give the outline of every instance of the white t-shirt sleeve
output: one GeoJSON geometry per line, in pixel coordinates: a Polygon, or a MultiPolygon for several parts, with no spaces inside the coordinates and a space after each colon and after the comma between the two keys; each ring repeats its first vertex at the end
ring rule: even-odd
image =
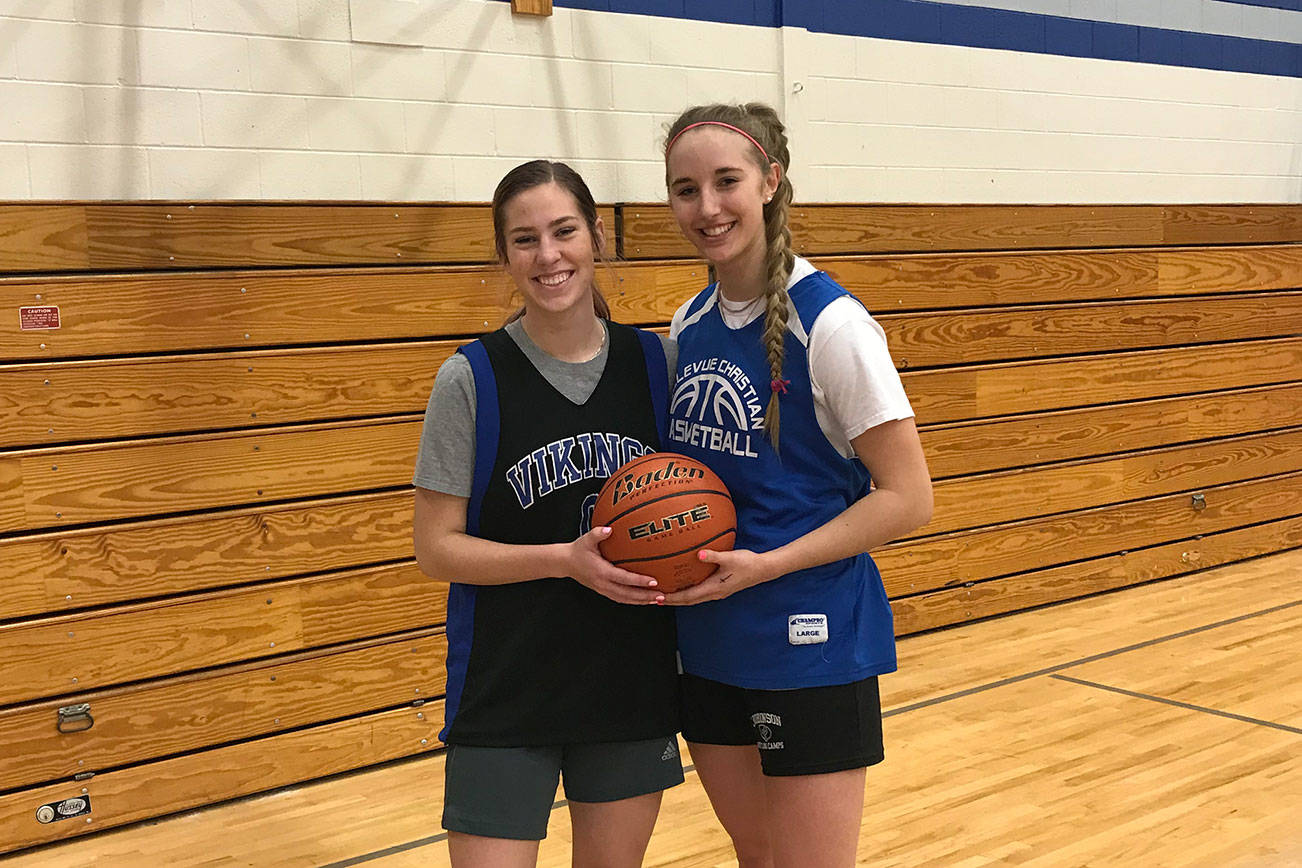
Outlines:
{"type": "Polygon", "coordinates": [[[695,297],[693,297],[682,303],[672,317],[668,336],[670,340],[676,341],[682,330],[688,309],[695,297]]]}
{"type": "Polygon", "coordinates": [[[884,331],[856,299],[846,296],[831,302],[818,315],[809,334],[808,354],[812,389],[819,423],[832,444],[847,458],[854,454],[850,441],[872,427],[888,422],[914,416],[898,373],[890,357],[884,331]]]}

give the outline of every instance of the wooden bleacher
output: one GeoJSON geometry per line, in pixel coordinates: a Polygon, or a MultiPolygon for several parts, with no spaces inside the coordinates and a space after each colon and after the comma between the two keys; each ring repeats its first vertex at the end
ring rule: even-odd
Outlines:
{"type": "MultiPolygon", "coordinates": [[[[91,203],[0,203],[0,327],[0,853],[438,748],[446,588],[421,577],[411,558],[409,483],[424,405],[438,364],[464,340],[499,324],[513,306],[492,255],[490,214],[484,205],[91,203]],[[38,807],[89,796],[91,813],[41,824],[38,807]],[[59,329],[21,330],[18,308],[58,306],[59,329]]],[[[813,206],[793,209],[797,248],[856,292],[884,326],[916,412],[936,485],[937,513],[926,529],[877,553],[901,632],[910,633],[1176,575],[1302,544],[1302,206],[813,206]]],[[[661,204],[604,207],[611,244],[625,259],[603,278],[617,319],[660,327],[706,276],[661,204]]]]}

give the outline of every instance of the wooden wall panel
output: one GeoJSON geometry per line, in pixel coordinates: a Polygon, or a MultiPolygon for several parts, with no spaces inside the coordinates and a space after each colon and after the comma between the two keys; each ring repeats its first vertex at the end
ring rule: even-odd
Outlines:
{"type": "Polygon", "coordinates": [[[152,203],[135,205],[91,205],[86,208],[92,267],[99,269],[150,269],[266,265],[334,265],[350,263],[484,262],[493,260],[491,220],[487,208],[470,206],[296,206],[152,203]]]}
{"type": "Polygon", "coordinates": [[[1158,251],[1158,291],[1161,295],[1212,292],[1248,292],[1302,288],[1302,248],[1294,244],[1267,247],[1203,248],[1158,251]]]}
{"type": "Polygon", "coordinates": [[[666,262],[622,263],[613,268],[613,280],[598,272],[598,280],[610,305],[613,319],[619,322],[639,325],[668,323],[679,306],[709,283],[709,269],[700,262],[678,263],[666,262]]]}
{"type": "MultiPolygon", "coordinates": [[[[792,206],[790,220],[795,244],[801,255],[883,252],[1125,247],[1204,244],[1258,244],[1302,241],[1302,208],[1297,205],[1198,205],[1165,207],[1145,205],[828,205],[799,204],[792,206]]],[[[638,203],[621,206],[625,256],[631,258],[692,257],[696,251],[679,233],[667,204],[638,203]]]]}
{"type": "Polygon", "coordinates": [[[952,588],[892,601],[897,635],[904,635],[1070,599],[1149,581],[1170,578],[1204,569],[1302,546],[1302,518],[1290,518],[1283,521],[1211,535],[1194,542],[1178,542],[1121,554],[959,588],[952,588]]]}
{"type": "Polygon", "coordinates": [[[1187,244],[1272,243],[1302,241],[1302,209],[1295,205],[1196,205],[1170,206],[1164,209],[1163,238],[1166,243],[1187,244]]]}
{"type": "Polygon", "coordinates": [[[944,480],[934,484],[935,510],[932,521],[916,535],[926,535],[1113,503],[1302,469],[1302,427],[1283,431],[1223,439],[1191,445],[1145,451],[1114,458],[1076,462],[944,480]]]}
{"type": "Polygon", "coordinates": [[[225,592],[168,604],[130,607],[80,617],[66,616],[0,626],[0,685],[0,703],[22,702],[46,696],[57,696],[136,679],[162,676],[208,665],[217,665],[304,648],[299,614],[300,604],[293,586],[258,591],[225,592]]]}
{"type": "MultiPolygon", "coordinates": [[[[0,365],[0,446],[34,445],[78,439],[92,440],[246,426],[263,426],[351,416],[421,412],[437,368],[459,344],[453,340],[408,345],[340,347],[126,359],[117,361],[0,365]]],[[[900,364],[932,364],[1020,353],[1098,349],[1113,342],[1172,341],[1213,328],[1219,338],[1302,329],[1302,293],[1284,293],[1241,298],[1221,297],[1194,311],[1172,304],[1073,308],[1056,315],[1050,309],[995,311],[964,316],[960,322],[938,315],[906,315],[906,319],[882,318],[900,364]]],[[[926,388],[909,382],[921,418],[928,419],[926,388]]],[[[1108,399],[1116,395],[1110,382],[1102,392],[1108,399]]],[[[969,403],[979,396],[963,384],[969,403]]],[[[953,411],[955,402],[944,400],[945,409],[953,411]]],[[[1108,380],[1116,380],[1117,371],[1108,370],[1108,380]]]]}
{"type": "Polygon", "coordinates": [[[1168,346],[1302,334],[1302,292],[1231,296],[1207,296],[1189,300],[1105,303],[969,310],[958,313],[885,314],[877,318],[885,331],[895,363],[901,368],[956,364],[1168,346]]]}
{"type": "Polygon", "coordinates": [[[36,204],[0,205],[0,272],[72,269],[84,269],[90,266],[85,210],[82,205],[36,204]]]}
{"type": "MultiPolygon", "coordinates": [[[[407,344],[137,358],[118,361],[0,365],[0,447],[29,446],[79,439],[89,440],[314,421],[319,419],[422,412],[436,369],[459,345],[458,340],[407,344]]],[[[995,314],[984,325],[1000,333],[995,339],[968,344],[929,343],[930,328],[953,330],[943,317],[912,317],[904,323],[884,317],[900,364],[936,363],[936,355],[997,353],[987,346],[1027,345],[1042,352],[1050,340],[1033,335],[1043,324],[1035,311],[1025,315],[995,314]]],[[[939,376],[906,375],[907,388],[921,419],[928,422],[933,407],[952,413],[980,399],[978,379],[994,382],[1002,370],[975,369],[963,372],[939,372],[939,376]],[[957,379],[963,383],[933,394],[932,386],[957,379]]],[[[1259,365],[1237,366],[1244,356],[1274,351],[1240,347],[1175,350],[1178,365],[1190,365],[1197,382],[1168,387],[1173,391],[1207,389],[1219,366],[1234,367],[1236,377],[1267,375],[1292,362],[1289,357],[1259,365]]],[[[1137,387],[1151,391],[1160,385],[1146,360],[1118,356],[1115,370],[1107,359],[1049,363],[1050,367],[1077,377],[1098,369],[1097,395],[1079,398],[1095,404],[1117,399],[1116,380],[1127,372],[1138,373],[1137,387]]],[[[1138,308],[1114,312],[1123,319],[1135,318],[1138,339],[1163,340],[1161,323],[1174,318],[1186,331],[1207,320],[1199,313],[1166,312],[1146,319],[1138,308]]],[[[1226,331],[1252,332],[1287,328],[1292,321],[1287,307],[1272,316],[1269,296],[1251,304],[1256,313],[1226,331]]],[[[1093,325],[1068,348],[1074,352],[1089,344],[1107,345],[1111,333],[1096,333],[1093,325]]],[[[1032,391],[1022,406],[1045,406],[1033,383],[1022,378],[1017,371],[1012,381],[1022,392],[1032,391]]],[[[979,319],[960,329],[970,335],[984,327],[979,319]]],[[[1208,311],[1206,317],[1233,316],[1229,307],[1208,311]]],[[[968,415],[984,415],[980,409],[968,409],[968,415]]],[[[1300,295],[1286,293],[1295,306],[1300,295]]],[[[1165,373],[1171,366],[1158,358],[1165,373]]]]}
{"type": "Polygon", "coordinates": [[[0,531],[21,527],[26,520],[25,501],[21,463],[17,458],[7,457],[0,457],[0,531]]]}
{"type": "Polygon", "coordinates": [[[216,588],[411,557],[412,492],[406,491],[330,499],[276,508],[268,507],[17,537],[0,541],[0,564],[5,564],[5,593],[0,596],[0,620],[57,611],[216,588]]]}
{"type": "Polygon", "coordinates": [[[902,379],[920,423],[937,423],[1145,399],[1185,393],[1222,390],[1296,381],[1302,368],[1302,338],[1289,338],[1256,342],[1116,353],[1103,356],[992,364],[945,370],[902,372],[902,379]]]}
{"type": "MultiPolygon", "coordinates": [[[[91,267],[97,270],[360,264],[436,264],[496,261],[490,209],[483,205],[448,205],[300,204],[151,203],[145,204],[90,204],[85,207],[91,267]]],[[[613,227],[614,210],[604,206],[599,213],[613,227]]]]}
{"type": "Polygon", "coordinates": [[[378,423],[324,424],[230,435],[201,435],[87,448],[50,449],[20,453],[25,514],[20,525],[0,525],[0,531],[36,529],[144,516],[392,487],[410,484],[421,427],[420,418],[378,423]]]}
{"type": "Polygon", "coordinates": [[[462,344],[459,340],[407,344],[134,358],[120,361],[0,365],[0,447],[8,447],[248,427],[260,427],[332,419],[423,413],[438,366],[462,344]]]}
{"type": "Polygon", "coordinates": [[[1159,289],[1160,252],[1152,250],[1036,253],[991,253],[884,255],[869,257],[816,257],[811,261],[857,295],[875,316],[895,310],[941,309],[1082,300],[1107,300],[1158,295],[1159,289]]]}
{"type": "Polygon", "coordinates": [[[441,624],[446,618],[447,585],[425,578],[413,564],[402,564],[192,596],[0,626],[0,704],[75,693],[108,685],[161,676],[441,624]]]}
{"type": "Polygon", "coordinates": [[[418,708],[396,709],[105,773],[83,783],[60,783],[0,796],[0,849],[16,849],[188,809],[436,749],[442,746],[437,737],[443,714],[441,701],[418,708]],[[92,810],[89,824],[82,817],[41,826],[34,817],[37,806],[83,795],[90,797],[92,810]]]}
{"type": "Polygon", "coordinates": [[[920,433],[933,479],[1094,456],[1295,425],[1302,420],[1302,383],[1216,393],[1002,418],[992,421],[921,427],[920,433]]]}
{"type": "Polygon", "coordinates": [[[1095,250],[1084,252],[924,254],[859,257],[817,257],[812,261],[854,292],[876,314],[900,310],[930,310],[998,305],[1256,292],[1302,287],[1302,247],[1282,245],[1238,248],[1095,250]]]}
{"type": "Polygon", "coordinates": [[[949,586],[975,582],[1144,547],[1157,543],[1292,517],[1302,512],[1302,474],[1295,473],[1197,489],[1205,497],[1206,508],[1196,509],[1189,490],[1126,503],[1086,509],[888,545],[872,553],[883,575],[889,597],[900,597],[949,586]]]}
{"type": "MultiPolygon", "coordinates": [[[[497,328],[518,305],[507,278],[497,265],[474,268],[426,268],[232,271],[49,277],[0,280],[0,310],[15,309],[15,316],[0,318],[0,359],[35,359],[298,344],[472,335],[497,328]],[[21,332],[16,315],[19,305],[58,305],[62,324],[58,330],[21,332]]],[[[597,272],[617,319],[629,322],[666,322],[678,304],[706,283],[704,268],[696,263],[623,263],[597,272]]]]}
{"type": "MultiPolygon", "coordinates": [[[[790,220],[794,244],[800,255],[886,252],[983,250],[1045,248],[1141,246],[1166,243],[1163,238],[1163,208],[1144,205],[1089,206],[921,205],[801,205],[791,207],[790,220]]],[[[688,257],[696,255],[693,247],[681,236],[667,205],[639,204],[622,205],[623,251],[627,258],[688,257]]]]}
{"type": "Polygon", "coordinates": [[[428,630],[390,640],[355,643],[338,648],[284,657],[126,688],[72,695],[63,699],[0,711],[0,790],[31,785],[296,728],[432,698],[444,692],[446,638],[441,631],[428,630]],[[56,723],[61,705],[87,703],[95,725],[82,732],[58,733],[56,723]]]}

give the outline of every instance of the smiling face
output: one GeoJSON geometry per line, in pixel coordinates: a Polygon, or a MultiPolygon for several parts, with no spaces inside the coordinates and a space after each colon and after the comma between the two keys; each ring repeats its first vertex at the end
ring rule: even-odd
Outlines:
{"type": "Polygon", "coordinates": [[[725,275],[731,275],[730,283],[761,281],[766,248],[763,206],[776,190],[780,179],[780,169],[776,164],[768,163],[767,171],[759,166],[763,159],[756,146],[741,135],[726,128],[712,125],[688,130],[672,144],[667,161],[669,202],[680,229],[703,256],[725,275]]]}
{"type": "Polygon", "coordinates": [[[559,315],[575,310],[578,305],[591,312],[597,244],[603,236],[602,220],[596,219],[595,235],[585,222],[574,196],[555,183],[551,182],[526,189],[504,205],[504,267],[523,296],[528,312],[543,315],[559,315]]]}

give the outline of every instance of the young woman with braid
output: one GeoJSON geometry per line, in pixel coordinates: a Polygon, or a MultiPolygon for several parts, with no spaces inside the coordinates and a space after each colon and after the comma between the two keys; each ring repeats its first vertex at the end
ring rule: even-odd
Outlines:
{"type": "Polygon", "coordinates": [[[852,295],[792,251],[787,218],[792,196],[785,129],[771,107],[751,104],[699,106],[684,112],[670,128],[665,149],[669,202],[681,230],[713,267],[717,280],[677,310],[670,331],[680,346],[667,447],[705,461],[727,483],[736,503],[739,527],[736,551],[700,553],[719,568],[705,583],[665,597],[677,606],[683,692],[683,730],[700,778],[744,868],[764,866],[847,866],[855,862],[867,767],[883,759],[877,676],[896,669],[893,623],[880,575],[866,552],[927,522],[932,510],[931,486],[910,407],[878,326],[852,295]]]}

